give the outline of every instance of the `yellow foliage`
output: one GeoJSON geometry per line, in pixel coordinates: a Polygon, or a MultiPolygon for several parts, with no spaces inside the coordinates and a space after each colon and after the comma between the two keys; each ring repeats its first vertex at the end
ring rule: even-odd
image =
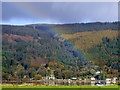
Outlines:
{"type": "Polygon", "coordinates": [[[51,68],[47,67],[48,70],[51,68]]]}
{"type": "Polygon", "coordinates": [[[113,39],[117,37],[118,35],[118,31],[112,30],[105,30],[101,31],[93,31],[79,32],[72,34],[61,34],[60,38],[61,37],[65,39],[73,41],[74,44],[76,48],[78,48],[84,51],[85,51],[89,48],[94,45],[96,45],[100,43],[102,43],[102,39],[103,37],[107,37],[111,39],[113,39]]]}
{"type": "Polygon", "coordinates": [[[57,66],[57,63],[55,62],[49,62],[48,65],[52,67],[55,66],[57,66]]]}
{"type": "Polygon", "coordinates": [[[61,68],[64,68],[64,65],[60,65],[61,68]]]}
{"type": "Polygon", "coordinates": [[[35,80],[39,80],[43,77],[39,74],[35,75],[35,80]]]}

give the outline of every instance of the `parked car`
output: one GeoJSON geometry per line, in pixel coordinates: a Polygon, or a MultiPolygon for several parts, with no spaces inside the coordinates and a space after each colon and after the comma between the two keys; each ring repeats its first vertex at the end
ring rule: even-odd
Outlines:
{"type": "Polygon", "coordinates": [[[103,82],[99,82],[101,81],[97,82],[96,81],[95,85],[100,86],[104,86],[106,84],[103,82]]]}

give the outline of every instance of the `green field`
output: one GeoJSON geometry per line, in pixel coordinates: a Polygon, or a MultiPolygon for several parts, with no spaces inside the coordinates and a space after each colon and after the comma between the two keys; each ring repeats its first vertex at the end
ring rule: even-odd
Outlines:
{"type": "Polygon", "coordinates": [[[118,88],[118,86],[117,85],[114,85],[110,86],[2,86],[2,88],[118,88]]]}

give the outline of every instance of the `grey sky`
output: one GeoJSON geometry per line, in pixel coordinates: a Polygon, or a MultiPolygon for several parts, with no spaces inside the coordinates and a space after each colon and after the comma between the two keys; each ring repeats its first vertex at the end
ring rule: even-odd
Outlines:
{"type": "Polygon", "coordinates": [[[94,22],[99,21],[99,22],[103,21],[106,22],[113,21],[117,21],[118,19],[118,7],[117,2],[73,2],[44,2],[46,3],[41,2],[37,2],[33,3],[34,2],[24,3],[26,2],[20,3],[22,2],[14,3],[13,2],[9,3],[7,2],[6,4],[5,1],[2,5],[2,19],[3,23],[14,24],[19,24],[36,23],[72,23],[89,22],[94,22]]]}

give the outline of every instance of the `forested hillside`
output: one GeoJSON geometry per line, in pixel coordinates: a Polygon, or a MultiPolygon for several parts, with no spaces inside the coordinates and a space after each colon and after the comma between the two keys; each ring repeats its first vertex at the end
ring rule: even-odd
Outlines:
{"type": "Polygon", "coordinates": [[[104,23],[100,22],[96,22],[94,23],[82,23],[78,24],[80,23],[70,24],[66,24],[56,25],[52,25],[56,30],[58,33],[67,34],[73,34],[77,32],[93,31],[97,31],[110,30],[118,30],[118,23],[116,22],[110,23],[108,22],[104,23]]]}
{"type": "Polygon", "coordinates": [[[64,39],[62,40],[66,39],[64,40],[69,40],[77,47],[75,48],[79,48],[79,49],[84,51],[85,52],[86,52],[88,48],[93,47],[91,46],[96,45],[102,43],[102,38],[104,37],[108,37],[109,39],[113,39],[117,37],[118,35],[118,31],[116,30],[117,31],[111,30],[103,30],[99,31],[93,31],[79,32],[72,34],[61,34],[60,37],[64,39]]]}
{"type": "MultiPolygon", "coordinates": [[[[76,60],[78,60],[79,64],[77,65],[82,68],[83,64],[84,63],[77,59],[69,49],[68,46],[65,46],[64,43],[59,41],[50,34],[49,33],[39,29],[35,29],[19,26],[3,26],[3,33],[2,31],[3,39],[2,41],[3,47],[2,46],[3,51],[2,55],[3,61],[3,79],[9,79],[9,76],[15,79],[16,74],[18,74],[18,72],[21,74],[19,78],[23,77],[24,75],[28,75],[28,77],[34,77],[34,75],[40,74],[43,77],[47,75],[45,74],[49,75],[55,71],[56,69],[60,69],[63,73],[66,72],[66,69],[69,73],[72,69],[73,72],[75,72],[76,62],[76,60]],[[32,76],[31,75],[32,73],[32,76]]],[[[62,78],[62,76],[59,77],[62,78]]],[[[64,76],[63,78],[65,78],[64,76]]],[[[71,49],[72,51],[72,48],[71,49]]],[[[73,74],[74,76],[74,73],[73,74]]]]}
{"type": "Polygon", "coordinates": [[[38,24],[34,25],[16,26],[4,25],[2,27],[2,52],[3,76],[3,80],[23,80],[31,78],[35,80],[38,76],[39,78],[40,79],[48,75],[54,74],[56,78],[62,79],[61,78],[65,79],[73,77],[83,77],[81,78],[92,76],[96,76],[95,72],[99,70],[103,70],[103,75],[106,77],[110,77],[114,76],[118,74],[117,69],[118,62],[117,62],[119,58],[118,55],[119,51],[118,44],[119,41],[117,27],[118,23],[114,22],[116,23],[98,23],[78,24],[74,24],[52,25],[42,25],[38,24]],[[25,79],[24,76],[28,76],[25,79]],[[102,64],[103,68],[100,67],[102,64]],[[102,63],[104,60],[104,64],[102,63]]]}
{"type": "Polygon", "coordinates": [[[119,66],[118,61],[120,60],[119,55],[120,51],[119,50],[119,43],[120,39],[119,37],[112,39],[112,40],[106,37],[103,37],[102,40],[103,42],[102,43],[95,46],[92,46],[92,47],[88,49],[87,54],[89,58],[87,59],[90,61],[95,64],[96,64],[101,67],[102,70],[107,73],[108,76],[113,77],[115,74],[117,77],[118,73],[119,66]]]}

